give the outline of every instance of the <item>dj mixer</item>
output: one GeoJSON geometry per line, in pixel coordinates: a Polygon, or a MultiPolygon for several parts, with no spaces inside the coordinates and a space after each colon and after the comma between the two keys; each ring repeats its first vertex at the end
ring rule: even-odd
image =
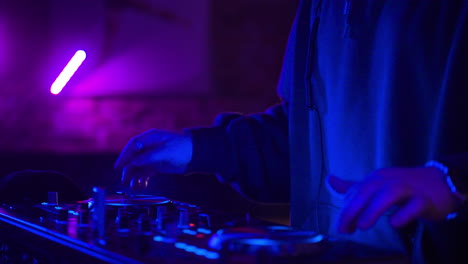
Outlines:
{"type": "Polygon", "coordinates": [[[49,200],[35,205],[13,204],[2,204],[0,210],[0,263],[25,263],[30,264],[55,263],[174,263],[178,264],[193,263],[224,263],[228,264],[247,263],[407,263],[406,258],[365,246],[324,236],[311,231],[295,230],[287,226],[275,224],[252,217],[248,214],[232,213],[201,208],[196,205],[148,195],[106,194],[104,189],[94,188],[92,198],[65,204],[58,203],[57,192],[48,192],[49,200]]]}

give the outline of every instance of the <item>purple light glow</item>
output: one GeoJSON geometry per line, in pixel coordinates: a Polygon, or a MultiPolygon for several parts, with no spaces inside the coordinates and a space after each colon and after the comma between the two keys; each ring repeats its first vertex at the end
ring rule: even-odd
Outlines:
{"type": "Polygon", "coordinates": [[[71,78],[86,58],[86,52],[82,50],[78,50],[71,59],[51,86],[50,91],[52,94],[56,95],[60,93],[71,78]]]}

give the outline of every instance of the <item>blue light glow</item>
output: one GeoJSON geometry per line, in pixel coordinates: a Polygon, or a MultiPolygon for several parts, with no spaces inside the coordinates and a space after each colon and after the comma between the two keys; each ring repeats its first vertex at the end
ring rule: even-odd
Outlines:
{"type": "Polygon", "coordinates": [[[195,235],[198,233],[196,231],[189,229],[183,229],[182,232],[189,235],[195,235]]]}
{"type": "Polygon", "coordinates": [[[266,227],[270,230],[277,231],[275,230],[285,231],[292,230],[292,228],[288,226],[268,226],[270,227],[266,227]]]}
{"type": "Polygon", "coordinates": [[[154,241],[159,242],[170,243],[174,243],[175,241],[175,239],[173,238],[166,238],[162,236],[158,235],[156,236],[154,236],[153,239],[154,241]]]}
{"type": "Polygon", "coordinates": [[[187,245],[185,249],[185,251],[190,252],[195,252],[198,248],[195,246],[191,245],[187,245]]]}
{"type": "Polygon", "coordinates": [[[163,241],[163,237],[161,236],[156,236],[152,239],[155,241],[159,242],[163,241]]]}
{"type": "Polygon", "coordinates": [[[219,254],[220,253],[208,251],[205,255],[206,258],[211,259],[218,259],[220,257],[219,254]]]}
{"type": "Polygon", "coordinates": [[[211,230],[204,228],[199,228],[196,230],[200,233],[207,234],[211,234],[212,232],[211,230]]]}
{"type": "Polygon", "coordinates": [[[457,215],[457,213],[449,213],[451,214],[447,215],[446,220],[454,219],[457,215]]]}
{"type": "Polygon", "coordinates": [[[105,246],[107,244],[106,240],[102,239],[100,239],[96,242],[100,245],[105,246]]]}
{"type": "Polygon", "coordinates": [[[202,248],[198,248],[193,252],[197,255],[203,256],[209,251],[207,250],[202,248]]]}
{"type": "Polygon", "coordinates": [[[193,245],[187,244],[183,242],[177,242],[173,244],[175,247],[186,251],[186,252],[190,252],[200,256],[203,256],[209,259],[218,259],[219,257],[219,253],[211,251],[207,251],[209,250],[203,248],[199,248],[193,245]]]}
{"type": "Polygon", "coordinates": [[[311,238],[310,239],[309,241],[313,243],[316,243],[321,241],[325,238],[324,237],[323,235],[317,235],[311,238]]]}
{"type": "Polygon", "coordinates": [[[79,213],[72,210],[69,210],[68,213],[78,216],[79,214],[79,213]]]}
{"type": "Polygon", "coordinates": [[[187,246],[187,244],[182,242],[176,242],[174,245],[175,247],[181,249],[185,249],[187,246]]]}
{"type": "Polygon", "coordinates": [[[277,245],[277,242],[274,241],[269,239],[261,238],[249,238],[251,239],[247,239],[243,240],[248,244],[250,245],[267,246],[272,246],[277,245]]]}

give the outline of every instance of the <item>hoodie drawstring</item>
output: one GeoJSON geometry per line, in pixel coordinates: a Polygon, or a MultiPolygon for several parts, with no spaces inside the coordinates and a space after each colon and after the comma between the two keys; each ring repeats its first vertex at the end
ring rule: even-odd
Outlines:
{"type": "Polygon", "coordinates": [[[351,14],[353,6],[353,0],[345,0],[343,10],[343,15],[345,16],[344,21],[344,27],[342,35],[343,38],[350,38],[352,34],[351,19],[351,14]]]}

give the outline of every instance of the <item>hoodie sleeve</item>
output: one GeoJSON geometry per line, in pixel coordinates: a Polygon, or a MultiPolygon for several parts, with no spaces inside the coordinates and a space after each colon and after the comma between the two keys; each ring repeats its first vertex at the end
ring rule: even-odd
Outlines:
{"type": "Polygon", "coordinates": [[[184,131],[192,136],[193,150],[192,160],[188,166],[186,173],[200,172],[216,174],[221,181],[232,185],[243,194],[252,199],[265,202],[289,202],[289,170],[288,135],[287,117],[284,103],[269,108],[266,112],[249,115],[243,115],[231,113],[220,114],[216,119],[214,126],[188,129],[184,131]]]}
{"type": "Polygon", "coordinates": [[[284,61],[277,89],[279,96],[284,102],[269,108],[266,112],[250,115],[243,115],[230,113],[222,114],[216,118],[215,123],[212,127],[205,127],[188,129],[184,131],[192,136],[193,150],[192,160],[188,166],[186,173],[200,172],[216,174],[221,181],[230,184],[243,194],[252,199],[267,202],[289,202],[290,190],[288,120],[289,113],[288,109],[291,98],[291,92],[294,60],[296,21],[291,30],[284,57],[284,61]]]}

